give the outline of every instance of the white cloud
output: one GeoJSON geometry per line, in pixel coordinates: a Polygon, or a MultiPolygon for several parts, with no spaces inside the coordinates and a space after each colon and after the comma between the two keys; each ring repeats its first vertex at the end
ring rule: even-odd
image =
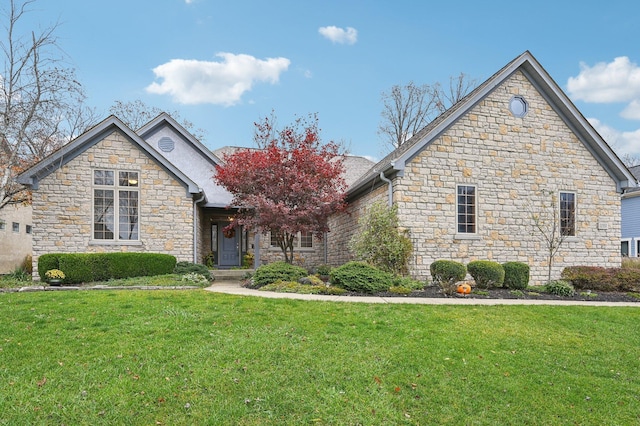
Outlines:
{"type": "Polygon", "coordinates": [[[615,151],[617,155],[621,157],[625,155],[636,156],[640,157],[640,129],[628,132],[622,132],[607,125],[594,118],[589,118],[588,120],[591,124],[611,147],[615,151]]]}
{"type": "Polygon", "coordinates": [[[290,64],[290,60],[286,58],[269,58],[262,60],[246,54],[235,54],[222,52],[215,56],[222,58],[222,62],[175,59],[160,65],[153,69],[156,78],[163,81],[150,84],[146,89],[150,93],[163,95],[168,93],[177,103],[188,104],[218,104],[229,106],[239,103],[244,93],[252,89],[253,85],[258,82],[278,83],[281,73],[287,70],[290,64]]]}
{"type": "Polygon", "coordinates": [[[631,62],[627,56],[615,58],[611,63],[600,62],[591,67],[584,63],[580,64],[581,71],[577,77],[570,77],[567,86],[569,94],[574,99],[597,103],[628,102],[640,98],[640,67],[636,64],[631,62]]]}
{"type": "Polygon", "coordinates": [[[640,100],[632,100],[627,106],[620,114],[623,118],[633,120],[640,120],[640,100]]]}
{"type": "Polygon", "coordinates": [[[354,45],[357,41],[357,30],[351,27],[347,27],[346,30],[335,26],[327,26],[325,27],[320,27],[318,31],[321,35],[334,43],[347,44],[354,45]]]}

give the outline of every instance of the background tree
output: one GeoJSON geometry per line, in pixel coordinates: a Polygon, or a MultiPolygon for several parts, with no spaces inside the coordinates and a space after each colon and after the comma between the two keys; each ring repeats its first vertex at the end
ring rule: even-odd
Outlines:
{"type": "MultiPolygon", "coordinates": [[[[127,126],[133,130],[137,130],[165,111],[159,108],[147,105],[141,100],[133,101],[116,101],[109,109],[109,113],[114,115],[124,122],[127,126]]],[[[185,119],[182,119],[178,111],[169,112],[167,113],[189,131],[200,141],[204,141],[205,133],[204,129],[195,129],[193,123],[185,119]]]]}
{"type": "Polygon", "coordinates": [[[270,232],[281,249],[286,262],[292,263],[294,242],[298,232],[309,232],[320,239],[328,229],[327,220],[330,215],[344,208],[344,193],[346,185],[342,176],[343,164],[338,145],[332,142],[324,144],[320,141],[317,115],[310,115],[307,119],[299,118],[293,124],[275,132],[271,125],[272,120],[266,119],[256,124],[255,143],[265,149],[243,149],[224,156],[225,165],[217,166],[215,179],[233,195],[231,206],[238,208],[233,225],[238,224],[257,230],[262,233],[270,232]]]}
{"type": "Polygon", "coordinates": [[[0,37],[2,61],[0,72],[0,208],[11,203],[28,202],[29,193],[22,186],[14,182],[14,178],[21,172],[95,123],[94,111],[84,106],[84,94],[80,83],[76,80],[74,70],[64,66],[64,56],[59,48],[55,34],[57,23],[38,32],[32,31],[19,35],[20,20],[28,11],[28,6],[36,0],[17,1],[11,0],[4,4],[2,11],[5,32],[0,37]]]}
{"type": "Polygon", "coordinates": [[[387,272],[400,275],[406,274],[408,270],[408,264],[413,248],[411,241],[406,230],[400,230],[397,212],[397,205],[390,207],[385,202],[375,202],[359,221],[359,229],[350,242],[350,247],[358,259],[362,260],[387,272]]]}
{"type": "Polygon", "coordinates": [[[475,87],[476,81],[462,73],[457,77],[450,77],[448,90],[443,89],[439,82],[433,85],[416,85],[413,81],[404,86],[395,85],[387,92],[383,92],[381,96],[383,104],[382,120],[378,128],[378,133],[383,139],[383,143],[391,150],[399,147],[436,117],[465,96],[475,87]]]}

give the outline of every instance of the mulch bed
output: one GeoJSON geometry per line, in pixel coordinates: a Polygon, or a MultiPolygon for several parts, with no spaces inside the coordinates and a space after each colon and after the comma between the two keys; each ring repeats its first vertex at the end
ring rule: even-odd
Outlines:
{"type": "MultiPolygon", "coordinates": [[[[635,302],[640,303],[640,297],[634,297],[626,293],[614,292],[589,292],[582,290],[577,291],[573,296],[559,296],[540,292],[536,292],[529,289],[526,290],[516,291],[501,288],[497,289],[477,290],[472,293],[465,296],[458,295],[450,296],[443,294],[440,288],[436,286],[429,286],[423,290],[417,291],[404,295],[389,292],[379,293],[375,296],[388,297],[409,297],[442,298],[448,297],[455,298],[488,299],[514,299],[537,300],[556,300],[579,301],[627,302],[635,302]]],[[[351,295],[357,295],[361,296],[365,294],[348,293],[351,295]]]]}

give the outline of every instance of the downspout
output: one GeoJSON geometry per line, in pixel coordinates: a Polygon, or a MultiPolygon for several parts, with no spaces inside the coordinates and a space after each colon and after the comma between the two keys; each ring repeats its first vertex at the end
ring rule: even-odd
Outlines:
{"type": "Polygon", "coordinates": [[[202,191],[202,196],[197,200],[194,201],[193,208],[193,218],[194,216],[193,225],[193,263],[197,263],[197,252],[198,230],[198,219],[197,204],[201,202],[205,199],[205,195],[202,191]]]}
{"type": "Polygon", "coordinates": [[[393,184],[391,180],[387,178],[384,174],[384,172],[380,172],[379,176],[382,181],[388,184],[388,205],[390,208],[393,204],[393,184]]]}

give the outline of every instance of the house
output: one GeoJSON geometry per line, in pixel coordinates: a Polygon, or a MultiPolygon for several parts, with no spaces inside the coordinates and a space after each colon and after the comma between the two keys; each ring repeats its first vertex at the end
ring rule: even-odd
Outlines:
{"type": "MultiPolygon", "coordinates": [[[[621,255],[628,257],[640,257],[640,222],[638,219],[640,216],[640,188],[631,188],[623,193],[621,204],[621,220],[622,224],[621,243],[621,255]]],[[[636,179],[640,179],[640,165],[629,168],[636,179]]]]}
{"type": "MultiPolygon", "coordinates": [[[[380,201],[397,204],[401,225],[408,230],[415,249],[410,269],[413,278],[427,279],[431,262],[438,259],[451,259],[466,263],[475,259],[525,262],[531,266],[532,284],[545,282],[549,256],[542,237],[535,229],[532,215],[540,213],[545,200],[551,201],[565,239],[553,263],[553,277],[558,277],[564,266],[589,264],[609,267],[620,265],[621,194],[636,187],[636,179],[532,55],[525,51],[376,165],[360,157],[346,158],[349,186],[347,195],[348,211],[330,217],[330,231],[321,242],[309,235],[299,235],[295,251],[306,267],[326,263],[338,265],[353,258],[348,249],[349,240],[358,230],[358,220],[373,202],[380,201]]],[[[223,161],[166,114],[162,114],[135,132],[113,115],[18,176],[18,180],[33,191],[33,249],[34,271],[40,255],[51,252],[99,252],[122,251],[160,252],[174,255],[179,261],[208,262],[221,269],[239,266],[245,253],[254,253],[256,264],[276,260],[281,255],[268,236],[257,235],[239,226],[232,232],[222,232],[232,221],[231,195],[214,182],[215,165],[223,161]]]]}
{"type": "MultiPolygon", "coordinates": [[[[46,253],[101,252],[139,251],[173,254],[178,260],[209,264],[218,268],[239,267],[248,251],[255,253],[256,262],[272,261],[280,257],[279,249],[271,246],[270,240],[240,227],[229,233],[223,233],[223,229],[231,223],[234,209],[228,207],[233,196],[214,181],[215,167],[221,160],[167,114],[163,113],[137,131],[131,129],[115,116],[109,117],[21,174],[17,180],[31,189],[33,194],[33,251],[34,275],[37,279],[37,263],[39,256],[46,253]]],[[[311,265],[326,263],[326,245],[310,236],[299,236],[296,249],[300,259],[311,265]]],[[[360,157],[348,157],[344,160],[355,170],[368,169],[373,163],[360,157]]],[[[359,177],[348,175],[351,182],[359,177]]]]}
{"type": "Polygon", "coordinates": [[[414,254],[410,269],[414,278],[429,278],[429,265],[436,259],[449,259],[466,263],[478,259],[527,262],[531,269],[531,284],[540,284],[547,280],[548,252],[541,234],[536,231],[532,216],[541,212],[544,204],[552,205],[559,219],[557,225],[566,237],[552,264],[552,278],[558,278],[563,268],[570,265],[588,265],[611,267],[620,265],[621,193],[636,186],[636,179],[528,50],[516,58],[377,164],[348,190],[349,213],[332,218],[332,232],[328,234],[331,264],[340,264],[352,258],[347,249],[348,242],[357,230],[357,220],[373,202],[380,200],[397,205],[401,225],[408,230],[414,246],[414,254]]]}
{"type": "Polygon", "coordinates": [[[10,273],[22,266],[26,258],[31,255],[32,245],[32,229],[31,206],[20,204],[9,204],[0,209],[0,274],[5,274],[10,273]]]}

